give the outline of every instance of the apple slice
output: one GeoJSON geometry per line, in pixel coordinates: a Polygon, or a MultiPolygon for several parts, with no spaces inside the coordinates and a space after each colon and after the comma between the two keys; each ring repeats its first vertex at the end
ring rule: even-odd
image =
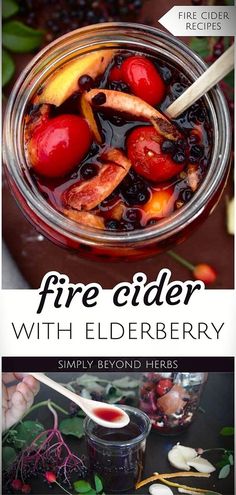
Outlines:
{"type": "Polygon", "coordinates": [[[86,226],[87,226],[99,229],[105,229],[105,225],[104,220],[103,218],[97,215],[87,212],[83,211],[79,211],[71,209],[64,209],[63,212],[68,218],[86,226]]]}
{"type": "Polygon", "coordinates": [[[84,94],[82,94],[80,104],[81,108],[81,112],[84,117],[86,120],[92,132],[97,143],[101,144],[102,142],[102,137],[100,132],[99,131],[98,126],[95,119],[91,105],[90,105],[86,99],[84,94]]]}
{"type": "Polygon", "coordinates": [[[65,205],[77,210],[82,210],[89,211],[96,207],[100,203],[111,194],[127,174],[131,166],[131,163],[121,150],[115,149],[109,149],[102,154],[101,159],[104,163],[101,167],[97,175],[91,179],[86,181],[80,181],[72,186],[63,193],[63,197],[65,205]]]}
{"type": "Polygon", "coordinates": [[[121,92],[112,90],[94,88],[85,94],[85,98],[91,105],[97,109],[104,109],[112,110],[130,115],[137,118],[150,121],[157,131],[160,134],[167,139],[174,140],[180,139],[181,135],[176,126],[171,123],[163,114],[147,103],[140,98],[136,96],[121,92]]]}
{"type": "Polygon", "coordinates": [[[88,75],[94,79],[101,74],[103,74],[115,54],[115,50],[108,49],[108,50],[95,51],[82,56],[65,64],[56,70],[51,77],[47,80],[39,97],[39,103],[45,103],[52,104],[56,106],[59,106],[76,91],[80,90],[79,89],[78,81],[82,75],[88,75]]]}

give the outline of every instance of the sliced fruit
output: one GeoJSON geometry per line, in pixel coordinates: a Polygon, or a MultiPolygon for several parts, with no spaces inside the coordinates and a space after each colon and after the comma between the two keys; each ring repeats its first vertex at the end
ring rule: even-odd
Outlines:
{"type": "Polygon", "coordinates": [[[52,76],[47,80],[39,97],[39,103],[47,103],[59,106],[76,91],[80,90],[79,89],[78,81],[81,76],[88,75],[94,79],[101,74],[103,74],[115,54],[115,50],[101,50],[99,51],[91,52],[67,63],[54,72],[52,76]]]}
{"type": "Polygon", "coordinates": [[[156,219],[160,219],[164,218],[168,216],[173,212],[175,203],[175,197],[174,193],[173,188],[169,188],[165,189],[162,189],[152,192],[152,195],[149,201],[143,206],[143,210],[146,214],[146,219],[149,220],[153,218],[156,219]]]}
{"type": "Polygon", "coordinates": [[[107,217],[120,221],[123,215],[125,210],[125,206],[123,201],[121,200],[119,200],[112,208],[111,207],[107,213],[107,217]]]}
{"type": "Polygon", "coordinates": [[[27,149],[28,153],[29,163],[37,173],[46,177],[61,177],[69,173],[75,166],[79,164],[82,159],[88,151],[91,144],[91,133],[87,122],[81,117],[73,115],[60,115],[43,123],[35,129],[28,143],[27,149]]]}
{"type": "Polygon", "coordinates": [[[99,229],[105,229],[105,225],[104,220],[103,218],[97,215],[88,212],[82,211],[78,211],[71,209],[64,209],[63,212],[68,218],[86,226],[93,227],[99,229]]]}
{"type": "Polygon", "coordinates": [[[126,59],[122,64],[121,68],[122,78],[129,86],[134,94],[142,99],[148,103],[154,106],[158,104],[163,100],[166,90],[164,82],[153,63],[145,57],[141,56],[131,56],[126,59]]]}
{"type": "Polygon", "coordinates": [[[162,152],[161,147],[162,138],[153,127],[149,127],[141,126],[143,127],[138,127],[132,131],[128,137],[127,142],[128,156],[131,161],[133,167],[137,173],[151,181],[156,182],[162,182],[170,179],[180,173],[184,168],[184,163],[176,164],[170,155],[162,152]]]}
{"type": "Polygon", "coordinates": [[[102,137],[99,131],[93,112],[92,108],[90,104],[86,99],[84,95],[85,94],[82,94],[80,103],[81,107],[81,111],[89,126],[91,131],[92,132],[97,143],[101,144],[102,142],[102,137]]]}
{"type": "Polygon", "coordinates": [[[123,92],[104,89],[96,89],[91,90],[85,94],[85,97],[90,104],[96,108],[103,108],[127,114],[133,117],[134,116],[139,119],[151,121],[160,134],[166,138],[172,140],[180,139],[181,135],[177,128],[162,114],[157,110],[140,98],[123,92]]]}
{"type": "Polygon", "coordinates": [[[128,172],[131,166],[131,162],[127,158],[119,149],[110,149],[103,153],[101,157],[102,161],[106,162],[100,169],[97,175],[90,180],[77,183],[64,192],[63,197],[65,204],[75,209],[88,211],[94,208],[107,197],[108,197],[124,178],[128,172]]]}
{"type": "Polygon", "coordinates": [[[189,395],[184,388],[177,384],[175,384],[168,393],[157,399],[157,403],[158,407],[162,410],[164,414],[171,415],[184,408],[186,404],[186,399],[189,399],[189,395]]]}
{"type": "Polygon", "coordinates": [[[49,105],[45,104],[44,104],[39,107],[37,112],[33,113],[27,114],[25,118],[25,142],[27,143],[30,138],[32,134],[36,129],[38,127],[45,123],[49,120],[50,110],[50,109],[49,105]]]}

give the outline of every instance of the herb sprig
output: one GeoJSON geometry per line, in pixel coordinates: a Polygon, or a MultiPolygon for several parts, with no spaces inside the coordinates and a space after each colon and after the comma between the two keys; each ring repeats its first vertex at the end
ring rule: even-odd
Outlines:
{"type": "Polygon", "coordinates": [[[2,42],[3,46],[2,57],[2,85],[4,86],[9,83],[15,72],[15,63],[11,53],[25,53],[30,52],[41,46],[43,39],[43,33],[42,31],[31,28],[20,21],[12,17],[17,15],[19,11],[19,6],[15,0],[3,0],[2,7],[3,24],[2,31],[2,42]]]}

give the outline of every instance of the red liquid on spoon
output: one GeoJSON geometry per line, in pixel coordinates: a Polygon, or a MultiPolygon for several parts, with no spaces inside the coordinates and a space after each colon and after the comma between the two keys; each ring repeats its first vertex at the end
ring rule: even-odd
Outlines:
{"type": "Polygon", "coordinates": [[[94,415],[101,419],[105,421],[114,422],[116,422],[122,419],[123,413],[115,409],[112,409],[104,407],[100,407],[93,410],[94,415]]]}

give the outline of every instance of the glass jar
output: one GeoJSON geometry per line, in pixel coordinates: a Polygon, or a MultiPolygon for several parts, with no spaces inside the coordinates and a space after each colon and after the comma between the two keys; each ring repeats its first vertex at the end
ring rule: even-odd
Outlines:
{"type": "Polygon", "coordinates": [[[52,207],[38,190],[28,168],[24,151],[23,132],[23,118],[30,100],[47,78],[64,63],[88,52],[106,48],[118,48],[133,51],[140,51],[157,57],[162,61],[169,61],[182,71],[190,81],[194,81],[206,68],[205,63],[180,40],[155,28],[138,24],[118,23],[106,23],[83,28],[72,32],[56,40],[41,51],[29,64],[21,74],[10,96],[6,112],[4,131],[4,158],[8,180],[13,194],[25,215],[36,228],[40,232],[58,245],[76,250],[92,258],[100,256],[109,259],[139,259],[162,251],[184,240],[199,223],[209,215],[217,203],[222,193],[229,169],[229,160],[231,147],[230,136],[230,121],[226,102],[220,89],[216,87],[203,97],[202,101],[210,117],[212,129],[212,149],[211,162],[205,179],[190,201],[172,214],[169,218],[162,219],[157,224],[138,230],[123,232],[115,232],[84,226],[66,217],[52,207]]]}
{"type": "Polygon", "coordinates": [[[121,492],[134,489],[137,482],[140,481],[143,469],[146,444],[146,440],[151,428],[150,420],[145,413],[135,408],[128,406],[119,406],[130,416],[130,422],[125,428],[105,428],[97,424],[87,417],[85,420],[85,435],[89,464],[90,473],[99,475],[102,480],[105,492],[121,492]]]}
{"type": "Polygon", "coordinates": [[[182,372],[169,372],[163,373],[153,372],[143,373],[142,382],[140,388],[140,394],[139,407],[149,416],[153,428],[164,434],[177,434],[186,429],[192,422],[198,409],[203,388],[207,378],[207,373],[201,372],[194,373],[182,372]]]}

